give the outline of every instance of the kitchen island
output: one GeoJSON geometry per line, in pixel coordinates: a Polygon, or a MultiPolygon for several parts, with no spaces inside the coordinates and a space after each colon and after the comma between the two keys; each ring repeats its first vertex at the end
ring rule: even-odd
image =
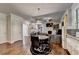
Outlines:
{"type": "Polygon", "coordinates": [[[46,35],[41,34],[37,35],[31,35],[31,44],[32,42],[30,50],[33,55],[45,55],[49,54],[51,50],[50,45],[50,38],[48,37],[51,37],[46,35]]]}

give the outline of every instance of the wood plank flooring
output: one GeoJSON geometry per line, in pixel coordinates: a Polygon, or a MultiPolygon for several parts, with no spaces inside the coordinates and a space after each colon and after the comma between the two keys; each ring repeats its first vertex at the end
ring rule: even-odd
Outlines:
{"type": "MultiPolygon", "coordinates": [[[[8,43],[6,43],[0,44],[0,54],[3,55],[31,55],[30,51],[29,54],[27,48],[25,51],[23,48],[23,44],[21,40],[19,41],[18,41],[12,44],[8,43]]],[[[62,47],[58,44],[55,43],[51,45],[52,50],[49,55],[67,55],[66,51],[62,48],[60,48],[62,47]]]]}
{"type": "Polygon", "coordinates": [[[1,44],[0,47],[0,54],[5,55],[24,55],[23,44],[22,46],[22,41],[18,41],[12,44],[8,43],[1,44]]]}
{"type": "Polygon", "coordinates": [[[52,51],[51,52],[55,55],[68,55],[64,49],[63,49],[59,43],[52,43],[51,47],[52,49],[52,51]]]}

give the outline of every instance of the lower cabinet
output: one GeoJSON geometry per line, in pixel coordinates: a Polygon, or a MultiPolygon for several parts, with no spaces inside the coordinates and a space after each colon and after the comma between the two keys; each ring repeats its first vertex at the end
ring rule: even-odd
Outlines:
{"type": "Polygon", "coordinates": [[[67,38],[67,48],[70,54],[73,55],[79,55],[79,41],[78,41],[75,39],[71,38],[67,38]]]}

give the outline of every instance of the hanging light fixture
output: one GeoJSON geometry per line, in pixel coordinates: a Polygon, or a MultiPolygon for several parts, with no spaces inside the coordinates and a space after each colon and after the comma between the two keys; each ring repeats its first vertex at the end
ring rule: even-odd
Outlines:
{"type": "MultiPolygon", "coordinates": [[[[36,17],[36,21],[40,21],[42,19],[40,17],[36,17]]],[[[40,8],[37,8],[38,13],[39,15],[40,9],[40,8]]]]}
{"type": "MultiPolygon", "coordinates": [[[[37,15],[39,15],[40,11],[40,8],[37,8],[37,15]]],[[[36,18],[39,19],[38,17],[36,18]]]]}

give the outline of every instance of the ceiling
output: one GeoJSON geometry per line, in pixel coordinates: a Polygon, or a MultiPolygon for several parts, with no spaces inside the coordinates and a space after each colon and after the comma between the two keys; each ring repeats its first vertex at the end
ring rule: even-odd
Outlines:
{"type": "Polygon", "coordinates": [[[59,11],[61,12],[56,12],[48,14],[37,16],[36,16],[32,18],[37,19],[40,20],[38,19],[45,21],[43,22],[48,22],[51,18],[53,22],[60,22],[61,18],[65,11],[59,11]]]}
{"type": "Polygon", "coordinates": [[[72,3],[2,3],[2,4],[0,3],[0,12],[6,12],[6,13],[10,13],[11,12],[11,13],[14,13],[19,15],[25,18],[27,18],[27,17],[37,17],[43,15],[45,17],[44,15],[46,15],[46,18],[49,15],[52,17],[56,16],[56,17],[60,17],[60,15],[62,15],[63,11],[64,11],[67,9],[72,5],[72,3]],[[40,10],[38,11],[38,8],[40,8],[40,10]],[[62,12],[59,14],[59,12],[62,12]],[[54,15],[56,13],[56,15],[54,15]],[[53,14],[53,16],[51,16],[53,14]],[[57,15],[57,16],[56,16],[57,15]]]}
{"type": "Polygon", "coordinates": [[[24,14],[26,14],[32,16],[37,16],[47,14],[61,11],[65,10],[71,6],[71,3],[19,3],[21,4],[15,3],[17,4],[13,3],[15,4],[11,4],[11,7],[15,7],[12,9],[16,9],[15,10],[24,14]],[[40,8],[39,12],[38,9],[38,8],[40,8]]]}

